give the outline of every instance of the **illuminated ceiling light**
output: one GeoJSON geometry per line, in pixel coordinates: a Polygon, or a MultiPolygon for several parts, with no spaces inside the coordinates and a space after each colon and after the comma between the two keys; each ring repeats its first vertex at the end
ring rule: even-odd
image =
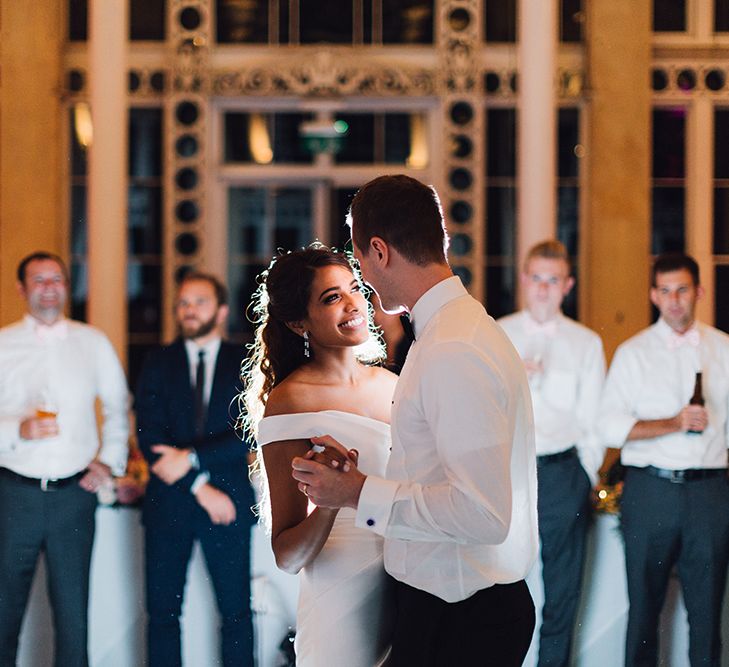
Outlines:
{"type": "Polygon", "coordinates": [[[255,162],[259,164],[268,164],[272,162],[273,158],[273,152],[271,147],[271,143],[265,116],[261,114],[254,113],[250,115],[250,120],[248,132],[248,137],[251,154],[255,162]]]}
{"type": "Polygon", "coordinates": [[[419,169],[427,167],[429,159],[425,117],[421,114],[410,114],[410,153],[406,161],[407,166],[412,168],[419,169]]]}
{"type": "Polygon", "coordinates": [[[90,147],[93,139],[93,127],[91,114],[89,105],[84,102],[79,102],[74,105],[74,130],[78,143],[84,148],[90,147]]]}

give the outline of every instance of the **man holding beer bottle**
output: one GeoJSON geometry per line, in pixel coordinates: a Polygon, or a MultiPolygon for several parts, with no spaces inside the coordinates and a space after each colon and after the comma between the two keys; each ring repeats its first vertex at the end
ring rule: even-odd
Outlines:
{"type": "Polygon", "coordinates": [[[81,667],[87,664],[87,616],[90,560],[95,526],[96,491],[112,474],[123,475],[126,466],[128,427],[128,392],[122,367],[108,339],[99,330],[63,317],[68,288],[67,270],[60,257],[40,251],[22,260],[18,268],[18,288],[27,305],[27,314],[21,321],[0,330],[0,667],[15,665],[19,634],[38,557],[44,551],[55,630],[55,665],[81,667]],[[95,404],[99,398],[104,416],[100,447],[95,404]]]}
{"type": "Polygon", "coordinates": [[[720,623],[729,556],[729,487],[727,480],[727,450],[729,427],[729,336],[695,320],[695,305],[703,294],[696,261],[683,253],[658,256],[653,266],[650,299],[661,315],[655,324],[623,343],[615,353],[602,398],[598,427],[607,446],[621,447],[621,462],[627,467],[622,498],[622,527],[625,544],[629,608],[625,665],[657,665],[658,654],[658,622],[672,569],[677,565],[690,627],[690,664],[719,665],[721,648],[720,623]]]}

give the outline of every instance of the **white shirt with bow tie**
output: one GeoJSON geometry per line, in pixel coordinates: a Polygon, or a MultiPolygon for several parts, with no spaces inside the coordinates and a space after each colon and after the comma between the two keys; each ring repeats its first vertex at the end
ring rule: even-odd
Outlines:
{"type": "Polygon", "coordinates": [[[27,477],[55,479],[68,477],[84,469],[98,455],[100,461],[110,466],[114,474],[121,475],[126,469],[127,453],[129,396],[124,372],[109,340],[97,329],[75,321],[63,320],[50,327],[43,325],[29,315],[22,320],[0,330],[0,466],[27,477]],[[21,439],[19,432],[20,423],[26,418],[34,415],[40,403],[50,401],[57,412],[59,436],[32,440],[21,439]],[[97,397],[101,402],[103,418],[100,447],[95,405],[97,397]]]}
{"type": "Polygon", "coordinates": [[[678,337],[661,318],[656,323],[625,342],[617,349],[608,374],[600,407],[597,429],[606,446],[622,447],[621,460],[626,465],[644,467],[650,465],[666,469],[727,468],[727,446],[729,439],[729,335],[700,322],[683,337],[678,337]],[[708,426],[702,434],[677,432],[650,439],[626,441],[629,433],[638,421],[671,418],[687,405],[692,395],[697,371],[702,371],[703,394],[708,415],[708,426]]]}
{"type": "Polygon", "coordinates": [[[593,485],[597,482],[597,472],[603,460],[604,451],[595,432],[595,423],[605,375],[605,361],[602,342],[597,333],[561,314],[541,326],[524,310],[497,320],[523,359],[536,361],[537,356],[542,366],[542,372],[534,375],[530,380],[535,422],[537,456],[555,454],[576,445],[581,462],[593,485]]]}

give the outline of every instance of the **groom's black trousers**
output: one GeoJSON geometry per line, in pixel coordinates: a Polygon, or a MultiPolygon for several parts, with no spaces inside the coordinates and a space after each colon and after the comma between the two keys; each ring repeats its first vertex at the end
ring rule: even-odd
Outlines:
{"type": "Polygon", "coordinates": [[[448,603],[433,595],[398,581],[394,582],[397,608],[392,650],[386,667],[451,667],[455,665],[473,667],[520,667],[529,648],[535,625],[534,603],[524,580],[512,584],[496,585],[480,591],[460,602],[448,603]]]}

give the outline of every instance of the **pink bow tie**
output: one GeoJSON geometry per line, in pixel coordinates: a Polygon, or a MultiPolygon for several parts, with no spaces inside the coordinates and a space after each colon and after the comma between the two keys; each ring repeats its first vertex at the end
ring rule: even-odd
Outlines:
{"type": "Polygon", "coordinates": [[[553,319],[544,323],[540,323],[528,316],[524,321],[525,332],[529,335],[542,335],[550,337],[555,336],[557,329],[557,321],[553,319]]]}
{"type": "Polygon", "coordinates": [[[678,334],[672,330],[670,333],[667,342],[668,348],[672,350],[678,349],[684,345],[688,345],[692,347],[697,347],[700,342],[700,335],[698,329],[694,327],[683,334],[678,334]]]}
{"type": "Polygon", "coordinates": [[[62,320],[52,325],[47,325],[38,323],[35,327],[35,332],[38,339],[42,342],[46,342],[54,340],[63,340],[67,338],[68,332],[68,326],[66,321],[62,320]]]}

